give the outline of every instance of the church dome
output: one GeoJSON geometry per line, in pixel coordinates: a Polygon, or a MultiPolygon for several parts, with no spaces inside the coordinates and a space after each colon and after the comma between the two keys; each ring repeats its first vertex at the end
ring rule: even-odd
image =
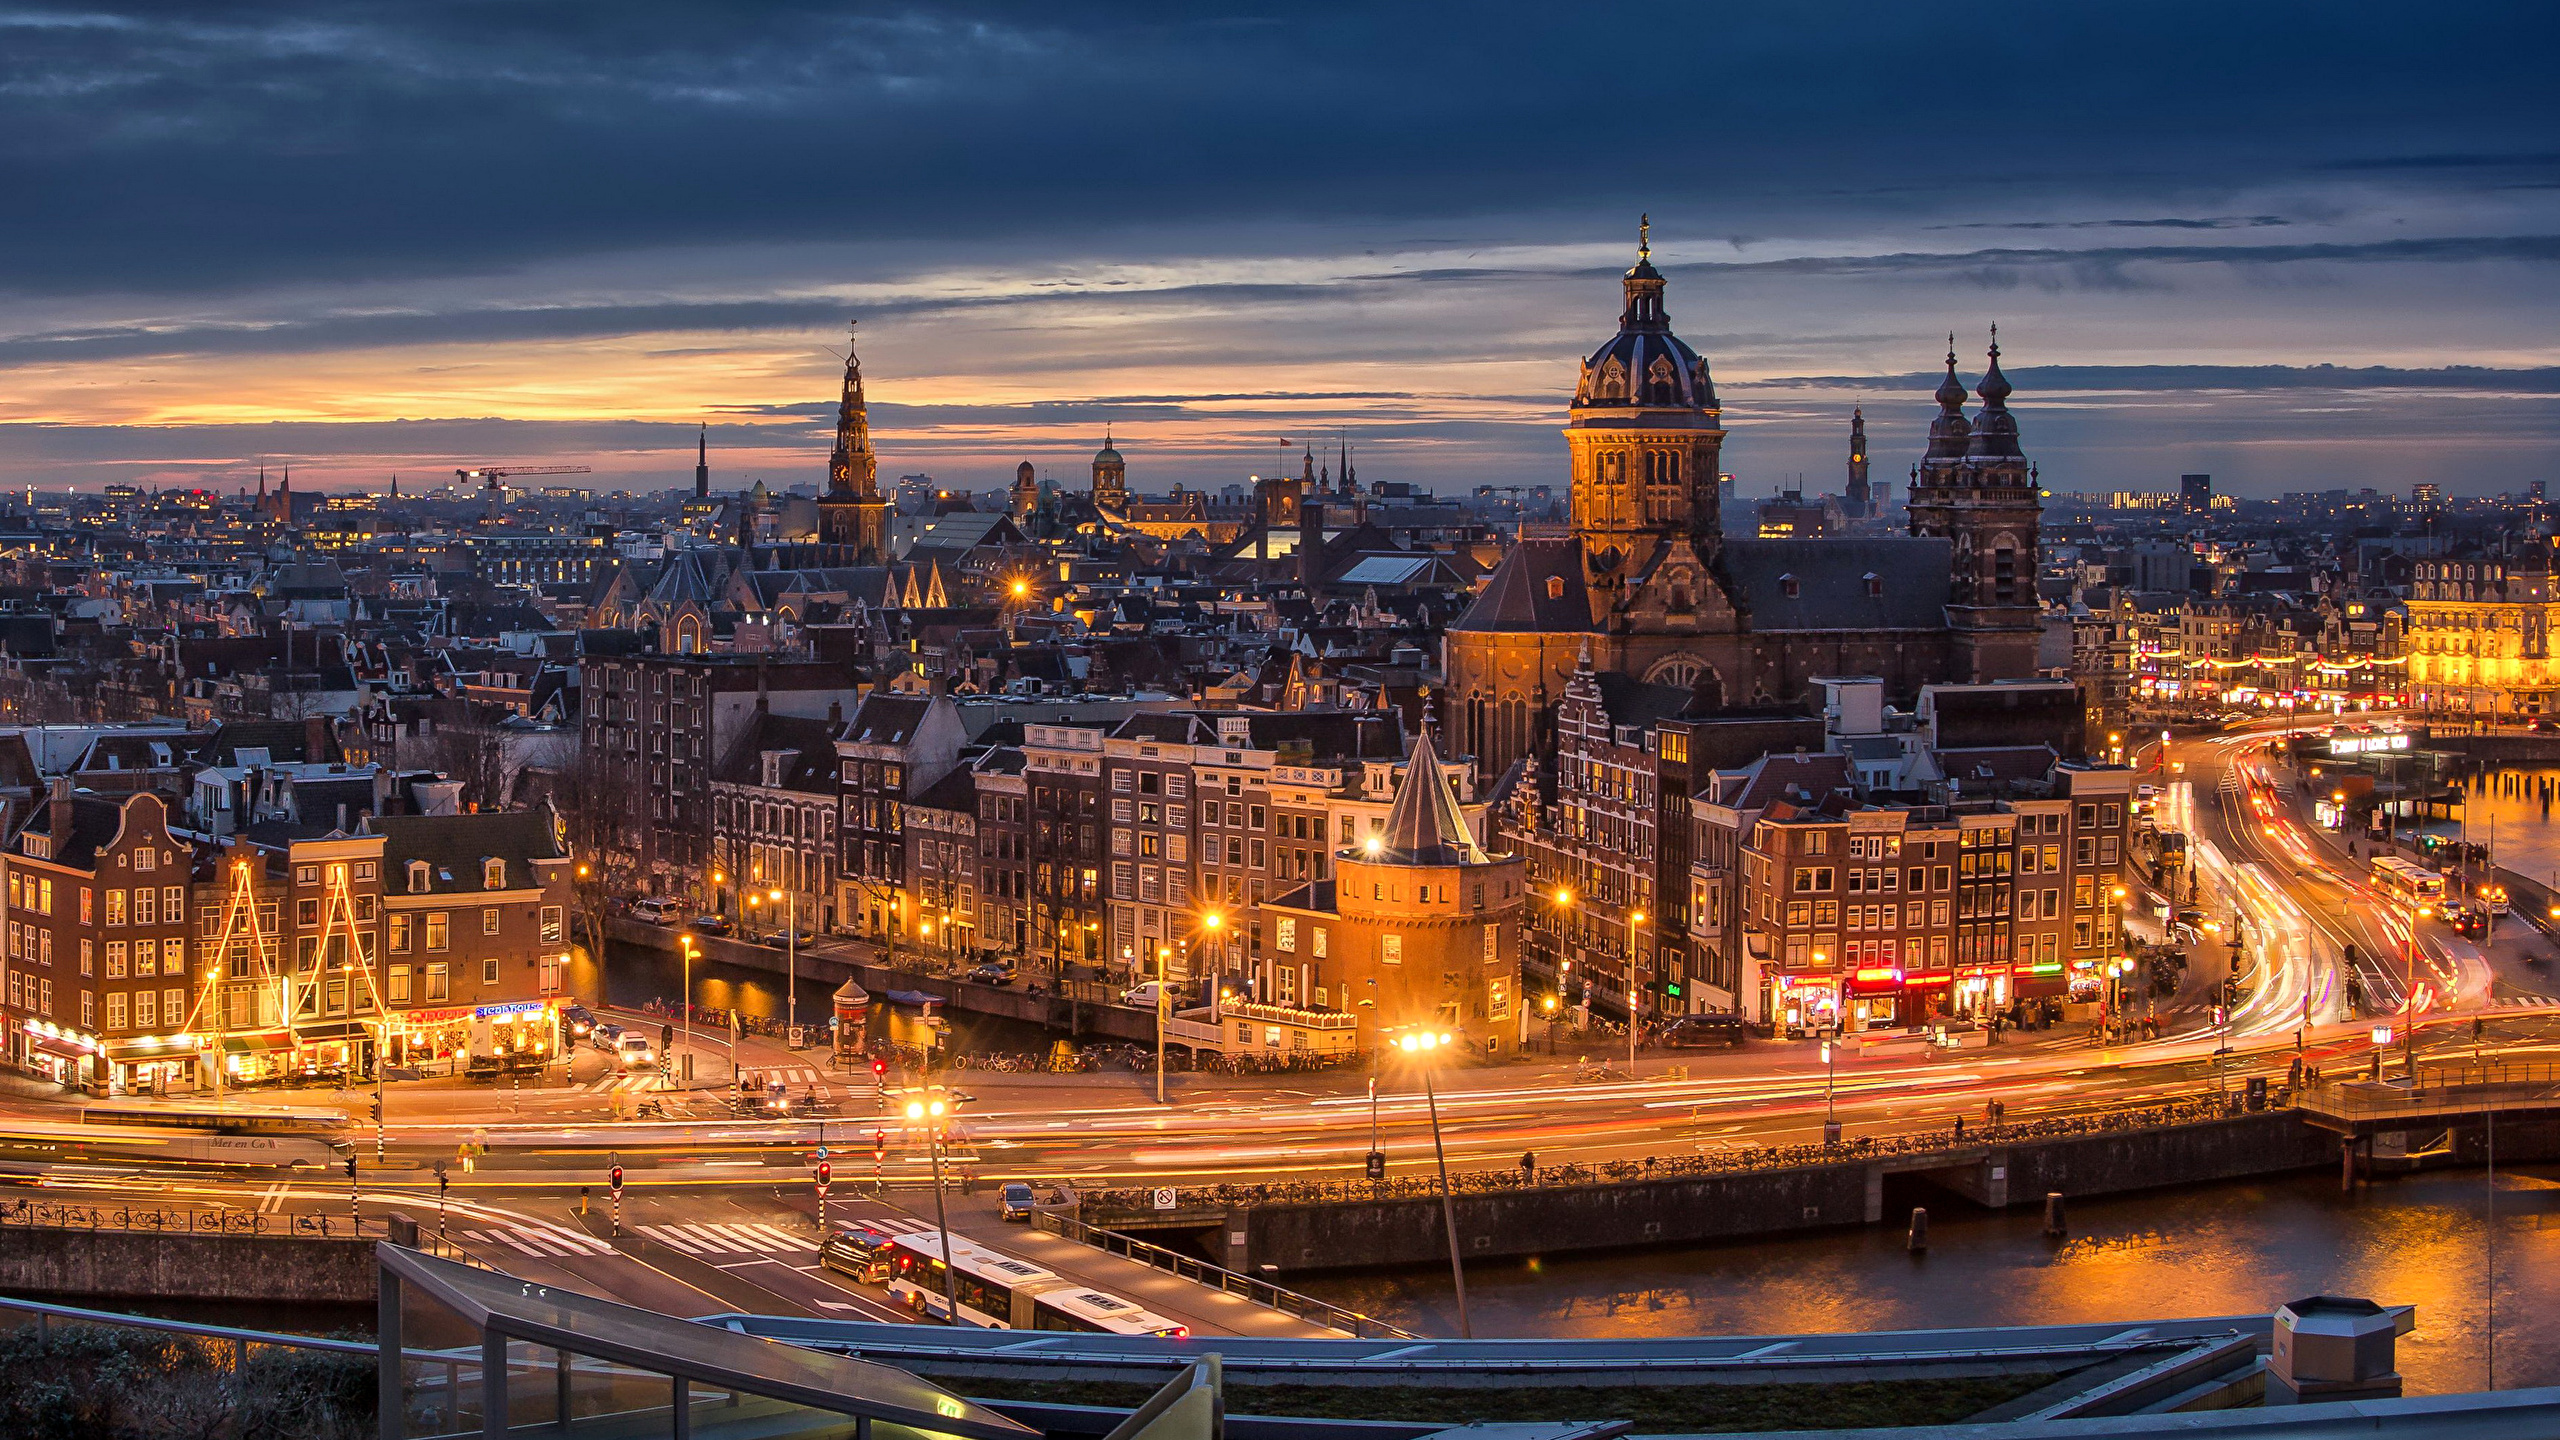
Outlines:
{"type": "Polygon", "coordinates": [[[1093,464],[1097,466],[1110,465],[1120,465],[1124,463],[1122,455],[1116,450],[1111,433],[1107,429],[1105,444],[1093,457],[1093,464]]]}
{"type": "Polygon", "coordinates": [[[1607,408],[1714,410],[1718,405],[1706,362],[1670,329],[1663,302],[1665,280],[1650,262],[1648,223],[1636,265],[1624,274],[1625,304],[1618,333],[1591,352],[1582,365],[1574,403],[1576,411],[1607,408]]]}

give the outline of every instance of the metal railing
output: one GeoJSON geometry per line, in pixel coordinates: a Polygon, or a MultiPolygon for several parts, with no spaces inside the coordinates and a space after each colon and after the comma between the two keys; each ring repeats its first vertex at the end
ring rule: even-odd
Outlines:
{"type": "MultiPolygon", "coordinates": [[[[241,1347],[260,1345],[313,1350],[363,1358],[370,1362],[379,1358],[380,1348],[374,1342],[251,1330],[0,1296],[0,1314],[21,1314],[33,1317],[40,1333],[48,1333],[55,1321],[168,1333],[241,1347]]],[[[457,1363],[477,1369],[477,1357],[460,1357],[440,1352],[411,1350],[406,1357],[416,1362],[457,1363]]]]}
{"type": "MultiPolygon", "coordinates": [[[[2254,1113],[2243,1092],[2125,1108],[1899,1135],[1862,1137],[1831,1144],[1745,1147],[1724,1151],[1580,1164],[1451,1172],[1448,1183],[1455,1194],[1486,1194],[1544,1188],[1623,1184],[1759,1171],[1860,1163],[1886,1157],[1973,1154],[2004,1145],[2208,1123],[2254,1113]]],[[[1378,1180],[1318,1180],[1174,1187],[1177,1209],[1286,1204],[1333,1204],[1434,1198],[1440,1193],[1435,1176],[1415,1175],[1378,1180]]],[[[1155,1189],[1116,1188],[1081,1192],[1083,1213],[1142,1215],[1155,1210],[1155,1189]]],[[[2271,1097],[2263,1109],[2285,1109],[2282,1097],[2271,1097]]]]}
{"type": "Polygon", "coordinates": [[[2309,1090],[2299,1103],[2305,1111],[2339,1119],[2408,1118],[2473,1115],[2491,1110],[2560,1109],[2560,1064],[2490,1062],[2419,1067],[2416,1083],[2409,1084],[2339,1076],[2309,1090]]]}
{"type": "Polygon", "coordinates": [[[1098,1226],[1059,1211],[1035,1210],[1033,1218],[1038,1228],[1245,1299],[1257,1305],[1344,1331],[1358,1338],[1416,1338],[1408,1332],[1364,1314],[1098,1226]]]}
{"type": "Polygon", "coordinates": [[[260,1235],[313,1239],[382,1239],[390,1236],[386,1223],[373,1218],[359,1223],[349,1215],[309,1214],[270,1214],[219,1207],[147,1207],[127,1205],[60,1203],[21,1200],[0,1205],[0,1227],[206,1235],[260,1235]]]}

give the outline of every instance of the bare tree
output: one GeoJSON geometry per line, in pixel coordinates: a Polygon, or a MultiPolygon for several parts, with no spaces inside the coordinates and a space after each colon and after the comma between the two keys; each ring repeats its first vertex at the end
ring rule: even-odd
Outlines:
{"type": "Polygon", "coordinates": [[[507,736],[492,726],[475,719],[438,725],[428,744],[429,763],[448,779],[462,782],[464,800],[491,811],[507,808],[511,775],[507,736]]]}
{"type": "Polygon", "coordinates": [[[568,762],[550,776],[550,795],[570,854],[573,891],[590,944],[597,947],[598,959],[613,901],[637,892],[638,798],[623,766],[603,752],[581,745],[568,762]]]}

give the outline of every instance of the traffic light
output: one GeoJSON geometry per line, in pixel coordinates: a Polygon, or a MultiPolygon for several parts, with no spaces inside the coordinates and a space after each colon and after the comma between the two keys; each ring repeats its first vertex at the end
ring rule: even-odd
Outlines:
{"type": "Polygon", "coordinates": [[[357,1162],[354,1156],[350,1155],[345,1162],[346,1172],[352,1184],[357,1180],[357,1162]]]}
{"type": "Polygon", "coordinates": [[[674,1042],[674,1026],[670,1023],[661,1023],[661,1052],[672,1049],[674,1042]]]}
{"type": "Polygon", "coordinates": [[[887,1068],[887,1061],[883,1058],[875,1057],[871,1062],[871,1069],[876,1081],[885,1079],[887,1068]]]}
{"type": "Polygon", "coordinates": [[[623,1188],[624,1182],[624,1169],[620,1164],[616,1164],[610,1168],[609,1177],[609,1188],[617,1197],[623,1188]]]}
{"type": "Polygon", "coordinates": [[[1366,1178],[1371,1181],[1379,1181],[1385,1177],[1385,1157],[1382,1151],[1373,1150],[1368,1152],[1365,1157],[1366,1178]]]}
{"type": "Polygon", "coordinates": [[[823,1160],[817,1164],[817,1182],[821,1187],[825,1187],[831,1182],[832,1168],[831,1161],[823,1160]]]}
{"type": "Polygon", "coordinates": [[[886,1153],[885,1130],[876,1130],[873,1137],[873,1154],[875,1163],[885,1160],[886,1153]]]}
{"type": "Polygon", "coordinates": [[[383,1120],[384,1116],[382,1100],[378,1097],[370,1101],[370,1109],[371,1119],[379,1125],[383,1120]]]}

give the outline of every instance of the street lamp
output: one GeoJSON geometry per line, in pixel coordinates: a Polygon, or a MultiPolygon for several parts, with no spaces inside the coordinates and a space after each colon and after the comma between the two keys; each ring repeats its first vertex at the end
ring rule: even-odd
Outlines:
{"type": "Polygon", "coordinates": [[[1638,909],[1631,912],[1629,918],[1629,953],[1627,967],[1629,1054],[1629,1077],[1633,1078],[1637,1062],[1639,1019],[1639,971],[1641,952],[1640,932],[1647,919],[1646,912],[1638,909]]]}
{"type": "Polygon", "coordinates": [[[943,1141],[949,1115],[949,1106],[944,1096],[935,1094],[928,1097],[908,1100],[904,1113],[911,1128],[924,1128],[930,1152],[940,1241],[947,1323],[957,1327],[960,1323],[957,1311],[956,1286],[946,1208],[943,1163],[943,1141]]]}
{"type": "MultiPolygon", "coordinates": [[[[789,893],[786,936],[786,1045],[797,1045],[796,1006],[796,891],[789,893]]],[[[786,892],[777,887],[769,891],[769,898],[776,903],[786,903],[786,892]]]]}
{"type": "Polygon", "coordinates": [[[1395,1038],[1396,1047],[1415,1060],[1424,1084],[1438,1170],[1441,1202],[1462,1336],[1471,1340],[1472,1334],[1459,1243],[1455,1223],[1443,1140],[1436,1104],[1436,1091],[1432,1081],[1431,1054],[1455,1043],[1452,1033],[1420,1028],[1407,1030],[1395,1038]]]}
{"type": "MultiPolygon", "coordinates": [[[[690,963],[694,956],[696,942],[691,935],[680,936],[682,966],[680,984],[681,992],[680,1007],[684,1048],[689,1054],[692,1046],[691,1033],[690,963]]],[[[674,1067],[673,1057],[668,1057],[667,1071],[672,1074],[674,1067]]]]}

